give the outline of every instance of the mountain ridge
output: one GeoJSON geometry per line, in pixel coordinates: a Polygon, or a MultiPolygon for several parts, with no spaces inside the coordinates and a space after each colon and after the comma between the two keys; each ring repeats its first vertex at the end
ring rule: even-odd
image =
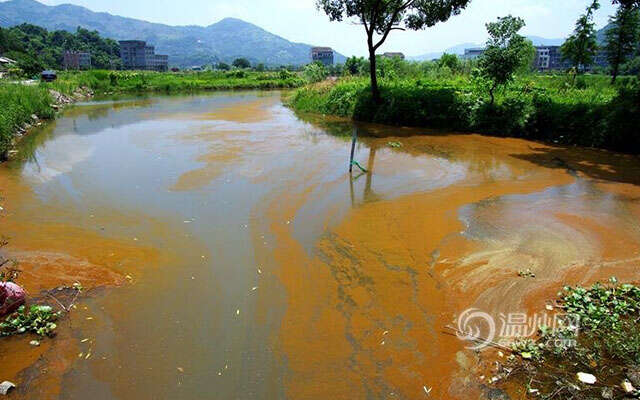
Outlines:
{"type": "MultiPolygon", "coordinates": [[[[310,63],[310,44],[292,42],[258,26],[236,18],[225,18],[207,26],[189,25],[175,26],[119,16],[104,12],[94,12],[84,7],[70,4],[49,6],[34,0],[11,0],[0,3],[0,26],[7,27],[27,23],[41,26],[49,30],[64,30],[73,32],[79,27],[98,31],[102,36],[116,40],[135,39],[144,40],[155,47],[158,54],[169,54],[170,64],[183,67],[221,62],[230,62],[236,58],[245,57],[253,63],[263,63],[270,66],[289,65],[300,65],[310,63]]],[[[336,52],[336,62],[344,62],[345,57],[336,52]]]]}

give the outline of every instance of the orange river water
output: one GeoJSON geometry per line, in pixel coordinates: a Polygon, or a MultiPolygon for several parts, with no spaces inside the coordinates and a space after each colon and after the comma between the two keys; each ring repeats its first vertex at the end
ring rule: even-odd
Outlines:
{"type": "Polygon", "coordinates": [[[279,92],[236,92],[193,96],[157,97],[79,104],[23,141],[19,159],[0,166],[0,234],[10,239],[2,254],[19,262],[20,282],[34,299],[48,289],[80,282],[86,291],[73,311],[59,322],[58,335],[33,348],[27,336],[0,340],[0,381],[11,380],[19,386],[10,399],[474,399],[486,392],[484,374],[495,353],[467,350],[468,344],[446,330],[470,306],[493,316],[541,312],[564,284],[588,284],[614,276],[631,283],[640,280],[640,159],[596,150],[556,147],[527,141],[360,124],[356,159],[368,172],[347,172],[352,123],[328,118],[297,115],[283,105],[279,92]],[[530,269],[537,277],[521,278],[517,272],[530,269]]]}

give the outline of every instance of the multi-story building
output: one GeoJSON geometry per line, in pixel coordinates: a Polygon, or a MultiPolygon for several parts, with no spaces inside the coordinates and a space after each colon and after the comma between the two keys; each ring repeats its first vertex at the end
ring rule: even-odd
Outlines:
{"type": "Polygon", "coordinates": [[[405,55],[403,53],[399,52],[386,52],[382,54],[382,57],[387,58],[398,58],[403,60],[405,59],[405,55]]]}
{"type": "Polygon", "coordinates": [[[168,70],[168,55],[159,55],[155,54],[153,60],[154,65],[153,66],[153,70],[155,70],[161,72],[167,72],[168,70]]]}
{"type": "Polygon", "coordinates": [[[334,52],[331,48],[327,47],[315,47],[311,49],[311,57],[313,62],[320,62],[326,66],[333,65],[334,63],[334,52]]]}
{"type": "MultiPolygon", "coordinates": [[[[543,72],[548,71],[567,70],[572,67],[571,62],[563,59],[560,46],[535,46],[536,52],[533,64],[533,68],[538,71],[543,72]]],[[[599,51],[594,59],[593,65],[587,66],[583,69],[590,70],[596,66],[604,68],[608,67],[606,52],[602,51],[599,51]]],[[[464,59],[473,60],[479,58],[484,53],[485,49],[483,48],[472,48],[468,49],[465,49],[464,59]]]]}
{"type": "Polygon", "coordinates": [[[91,54],[87,52],[69,51],[65,51],[63,55],[63,65],[64,69],[73,69],[77,70],[82,69],[87,69],[91,68],[91,54]]]}
{"type": "Polygon", "coordinates": [[[483,48],[469,48],[464,50],[464,55],[461,57],[466,60],[474,60],[478,58],[483,54],[484,54],[485,49],[483,48]]]}
{"type": "Polygon", "coordinates": [[[125,41],[120,41],[120,50],[122,62],[125,69],[136,70],[143,70],[168,71],[168,55],[156,55],[154,46],[147,45],[145,41],[135,40],[127,40],[125,41]]]}
{"type": "Polygon", "coordinates": [[[571,63],[566,60],[564,60],[559,46],[536,46],[536,56],[534,60],[534,68],[537,70],[542,72],[552,70],[565,70],[571,68],[571,63]]]}

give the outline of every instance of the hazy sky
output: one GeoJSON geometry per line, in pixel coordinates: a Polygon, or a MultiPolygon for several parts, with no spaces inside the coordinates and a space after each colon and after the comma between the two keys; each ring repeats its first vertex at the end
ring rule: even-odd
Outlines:
{"type": "MultiPolygon", "coordinates": [[[[103,11],[118,15],[173,25],[208,25],[226,17],[236,17],[252,23],[292,41],[329,46],[346,55],[364,55],[366,51],[363,27],[347,22],[337,23],[329,21],[325,14],[315,9],[315,0],[40,0],[49,5],[68,3],[80,5],[95,11],[103,11]]],[[[408,55],[417,55],[440,50],[462,43],[483,43],[486,38],[485,23],[510,13],[524,18],[528,24],[523,33],[550,38],[566,37],[573,29],[575,20],[591,0],[472,0],[470,5],[461,15],[427,30],[415,32],[393,31],[382,51],[401,51],[408,55]]],[[[608,16],[615,11],[609,0],[601,0],[603,6],[596,16],[597,27],[605,26],[608,16]]]]}

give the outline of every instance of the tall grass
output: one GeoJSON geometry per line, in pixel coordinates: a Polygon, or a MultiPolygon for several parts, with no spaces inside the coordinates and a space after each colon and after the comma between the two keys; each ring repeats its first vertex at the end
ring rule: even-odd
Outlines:
{"type": "Polygon", "coordinates": [[[61,73],[57,82],[52,85],[58,90],[68,93],[78,87],[87,87],[99,93],[124,93],[157,92],[167,93],[205,91],[210,90],[255,89],[293,88],[301,86],[306,82],[296,75],[286,71],[276,72],[256,72],[239,70],[226,72],[218,71],[191,73],[163,73],[147,71],[113,71],[94,70],[82,72],[65,72],[61,73]]]}
{"type": "Polygon", "coordinates": [[[52,100],[46,87],[38,86],[27,86],[15,84],[4,84],[0,83],[0,158],[2,158],[10,147],[15,133],[25,123],[32,122],[32,115],[35,115],[42,119],[48,119],[53,118],[54,112],[52,106],[52,100]]]}

